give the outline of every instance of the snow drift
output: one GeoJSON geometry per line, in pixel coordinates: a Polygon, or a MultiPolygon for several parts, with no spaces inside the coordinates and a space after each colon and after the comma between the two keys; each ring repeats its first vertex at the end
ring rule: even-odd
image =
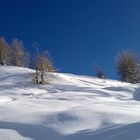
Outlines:
{"type": "Polygon", "coordinates": [[[0,136],[0,140],[88,140],[122,140],[120,139],[133,140],[140,139],[140,135],[139,131],[140,127],[140,109],[139,94],[140,85],[134,85],[113,80],[100,79],[93,77],[73,75],[71,74],[55,73],[52,78],[49,85],[36,85],[32,83],[32,76],[34,71],[30,69],[17,67],[7,66],[0,66],[0,136]]]}

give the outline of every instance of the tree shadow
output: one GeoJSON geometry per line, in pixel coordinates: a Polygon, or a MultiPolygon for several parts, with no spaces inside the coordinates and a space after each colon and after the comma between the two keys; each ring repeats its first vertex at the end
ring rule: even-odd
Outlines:
{"type": "Polygon", "coordinates": [[[134,123],[132,124],[127,125],[123,126],[120,126],[115,128],[103,129],[95,132],[87,131],[84,132],[82,131],[76,134],[69,136],[68,136],[67,140],[136,140],[140,139],[140,123],[134,123]]]}
{"type": "Polygon", "coordinates": [[[36,140],[59,140],[59,139],[61,136],[56,132],[46,127],[39,125],[26,124],[18,123],[8,122],[4,122],[0,121],[0,128],[3,129],[11,129],[17,131],[18,133],[24,137],[26,137],[36,140]]]}
{"type": "Polygon", "coordinates": [[[139,133],[140,127],[140,123],[135,123],[123,126],[108,128],[103,129],[98,131],[94,131],[94,132],[90,130],[81,131],[75,134],[69,135],[62,135],[44,126],[39,125],[25,124],[20,123],[4,122],[0,121],[0,128],[3,129],[11,129],[16,131],[21,135],[24,137],[27,137],[36,140],[136,140],[140,139],[140,131],[139,133]]]}

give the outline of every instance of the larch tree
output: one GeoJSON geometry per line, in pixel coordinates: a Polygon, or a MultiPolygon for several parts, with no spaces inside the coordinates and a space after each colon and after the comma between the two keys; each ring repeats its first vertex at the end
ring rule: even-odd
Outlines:
{"type": "Polygon", "coordinates": [[[0,37],[0,64],[5,65],[8,63],[8,45],[6,41],[3,37],[0,37]]]}
{"type": "Polygon", "coordinates": [[[40,77],[40,84],[45,84],[49,82],[48,72],[54,72],[54,68],[51,61],[46,53],[42,53],[38,55],[37,66],[39,71],[40,77]]]}
{"type": "Polygon", "coordinates": [[[20,66],[24,67],[28,65],[29,60],[24,48],[24,46],[21,40],[20,42],[18,39],[13,39],[11,45],[9,49],[9,53],[10,57],[9,64],[12,65],[16,66],[20,66]]]}
{"type": "Polygon", "coordinates": [[[39,52],[38,50],[38,46],[39,45],[35,44],[33,46],[36,52],[35,55],[36,55],[35,58],[35,64],[34,66],[35,70],[35,74],[33,79],[36,84],[45,84],[49,83],[50,79],[50,75],[48,75],[52,72],[55,72],[55,69],[52,62],[49,57],[48,53],[44,51],[45,52],[39,52]]]}
{"type": "Polygon", "coordinates": [[[123,81],[128,82],[134,84],[139,82],[140,78],[140,62],[139,60],[134,53],[130,50],[125,50],[123,51],[117,55],[116,59],[117,63],[117,72],[119,76],[119,78],[123,81]]]}
{"type": "Polygon", "coordinates": [[[105,78],[105,76],[104,72],[99,65],[95,65],[96,78],[97,77],[103,79],[101,78],[105,78]]]}

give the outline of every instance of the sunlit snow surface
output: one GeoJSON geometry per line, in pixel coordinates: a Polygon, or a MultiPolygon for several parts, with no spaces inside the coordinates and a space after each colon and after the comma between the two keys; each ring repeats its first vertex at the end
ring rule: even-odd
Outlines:
{"type": "Polygon", "coordinates": [[[65,74],[59,73],[51,74],[52,78],[49,85],[36,85],[32,83],[32,78],[34,71],[26,68],[15,67],[5,66],[0,66],[0,140],[140,140],[140,84],[133,85],[112,80],[99,79],[94,77],[71,75],[73,74],[65,74]]]}

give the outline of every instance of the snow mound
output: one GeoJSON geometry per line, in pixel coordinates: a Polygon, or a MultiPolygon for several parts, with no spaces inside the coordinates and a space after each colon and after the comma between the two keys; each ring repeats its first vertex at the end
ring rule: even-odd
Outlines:
{"type": "Polygon", "coordinates": [[[0,139],[3,140],[32,140],[32,139],[21,136],[19,133],[13,130],[7,129],[0,129],[0,139]]]}
{"type": "Polygon", "coordinates": [[[14,99],[10,97],[6,96],[0,96],[0,103],[3,103],[13,101],[14,99]]]}
{"type": "Polygon", "coordinates": [[[140,85],[134,85],[127,83],[106,79],[100,79],[93,77],[76,75],[64,73],[58,73],[50,74],[52,78],[49,85],[35,85],[32,81],[34,70],[26,68],[15,67],[9,66],[0,66],[0,115],[0,140],[44,140],[91,140],[124,140],[122,139],[133,140],[140,139],[140,135],[139,131],[140,127],[140,106],[139,97],[140,85]]]}
{"type": "Polygon", "coordinates": [[[135,85],[135,92],[133,94],[134,99],[138,101],[140,101],[140,84],[136,84],[138,85],[135,85]]]}

